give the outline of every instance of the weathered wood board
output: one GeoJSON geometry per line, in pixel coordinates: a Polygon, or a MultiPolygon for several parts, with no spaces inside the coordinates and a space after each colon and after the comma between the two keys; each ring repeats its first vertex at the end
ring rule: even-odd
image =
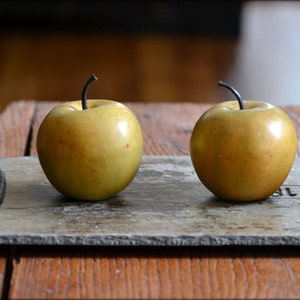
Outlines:
{"type": "Polygon", "coordinates": [[[215,198],[199,181],[193,169],[189,156],[145,156],[137,176],[128,188],[115,197],[101,202],[92,202],[78,201],[64,197],[49,184],[36,157],[0,158],[0,168],[5,172],[7,184],[6,193],[3,203],[0,207],[0,244],[31,245],[190,245],[194,246],[203,245],[300,245],[300,159],[296,159],[293,169],[280,191],[264,201],[247,203],[226,202],[215,198]]]}

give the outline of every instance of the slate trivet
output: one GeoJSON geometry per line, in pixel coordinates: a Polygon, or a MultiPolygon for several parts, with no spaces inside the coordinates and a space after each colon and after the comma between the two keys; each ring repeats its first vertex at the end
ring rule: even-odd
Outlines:
{"type": "Polygon", "coordinates": [[[189,156],[144,156],[138,174],[129,187],[114,198],[98,202],[78,201],[66,198],[59,193],[50,185],[42,171],[37,158],[31,157],[9,158],[0,158],[0,167],[6,175],[6,194],[0,209],[0,244],[30,245],[179,245],[197,246],[202,245],[300,245],[300,160],[297,158],[289,177],[279,191],[265,201],[246,203],[225,202],[215,198],[199,181],[193,169],[189,156]]]}

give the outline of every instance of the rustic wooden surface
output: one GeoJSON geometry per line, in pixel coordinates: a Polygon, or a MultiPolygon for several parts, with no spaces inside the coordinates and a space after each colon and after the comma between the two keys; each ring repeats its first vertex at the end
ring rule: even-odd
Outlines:
{"type": "MultiPolygon", "coordinates": [[[[0,264],[0,274],[5,278],[1,293],[11,299],[72,298],[92,298],[96,299],[137,298],[158,299],[193,298],[197,299],[212,298],[234,299],[241,298],[262,298],[277,299],[298,298],[300,294],[300,256],[298,247],[149,247],[36,247],[22,246],[9,250],[11,261],[6,247],[1,247],[0,264]]],[[[193,124],[200,115],[209,105],[191,104],[139,104],[129,104],[133,111],[137,114],[143,128],[145,139],[145,154],[166,155],[187,155],[189,138],[193,124]]],[[[16,102],[10,105],[0,116],[1,127],[0,155],[7,157],[25,155],[35,155],[34,144],[35,135],[40,120],[55,103],[16,102]]],[[[299,135],[300,107],[284,107],[294,121],[299,135]]]]}
{"type": "Polygon", "coordinates": [[[91,86],[88,93],[90,98],[105,98],[119,101],[146,102],[213,102],[223,98],[229,93],[223,89],[216,88],[218,80],[226,80],[235,58],[237,43],[236,38],[218,38],[195,36],[143,35],[136,35],[89,33],[77,33],[13,32],[0,31],[0,111],[5,109],[7,104],[18,99],[29,99],[66,101],[80,98],[83,86],[92,73],[96,73],[99,80],[91,86]]]}
{"type": "Polygon", "coordinates": [[[107,247],[103,248],[43,247],[20,247],[15,258],[10,298],[19,299],[88,299],[236,299],[298,299],[300,292],[300,271],[299,248],[251,248],[219,247],[215,248],[205,247],[177,247],[115,248],[107,247]]]}

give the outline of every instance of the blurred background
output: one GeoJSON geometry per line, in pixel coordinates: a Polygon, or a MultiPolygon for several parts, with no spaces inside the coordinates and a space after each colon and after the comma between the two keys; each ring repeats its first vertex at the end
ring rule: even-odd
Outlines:
{"type": "Polygon", "coordinates": [[[0,7],[0,110],[4,110],[7,103],[18,100],[45,100],[66,101],[79,99],[86,80],[94,73],[99,79],[89,89],[87,98],[103,98],[126,102],[218,102],[234,98],[226,89],[217,86],[218,80],[226,81],[237,89],[244,99],[262,100],[281,105],[300,104],[300,2],[296,1],[114,1],[25,1],[3,0],[0,7]]]}

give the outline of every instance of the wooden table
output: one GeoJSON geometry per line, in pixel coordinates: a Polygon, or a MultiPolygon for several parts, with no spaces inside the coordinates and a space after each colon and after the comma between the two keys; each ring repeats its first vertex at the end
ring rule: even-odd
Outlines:
{"type": "MultiPolygon", "coordinates": [[[[19,299],[65,298],[70,299],[86,298],[108,299],[123,298],[170,299],[194,298],[198,299],[209,298],[257,298],[300,298],[300,253],[298,247],[241,246],[199,247],[144,247],[137,246],[129,247],[109,246],[105,247],[93,246],[6,246],[0,247],[0,283],[2,298],[19,299]]],[[[212,104],[183,103],[162,104],[146,103],[127,103],[138,118],[144,132],[144,155],[189,155],[189,140],[192,129],[197,119],[212,104]]],[[[57,102],[18,101],[10,104],[0,116],[0,156],[5,157],[36,155],[35,145],[36,135],[39,125],[45,115],[57,102]]],[[[294,122],[299,134],[300,107],[289,106],[284,107],[294,122]]]]}

